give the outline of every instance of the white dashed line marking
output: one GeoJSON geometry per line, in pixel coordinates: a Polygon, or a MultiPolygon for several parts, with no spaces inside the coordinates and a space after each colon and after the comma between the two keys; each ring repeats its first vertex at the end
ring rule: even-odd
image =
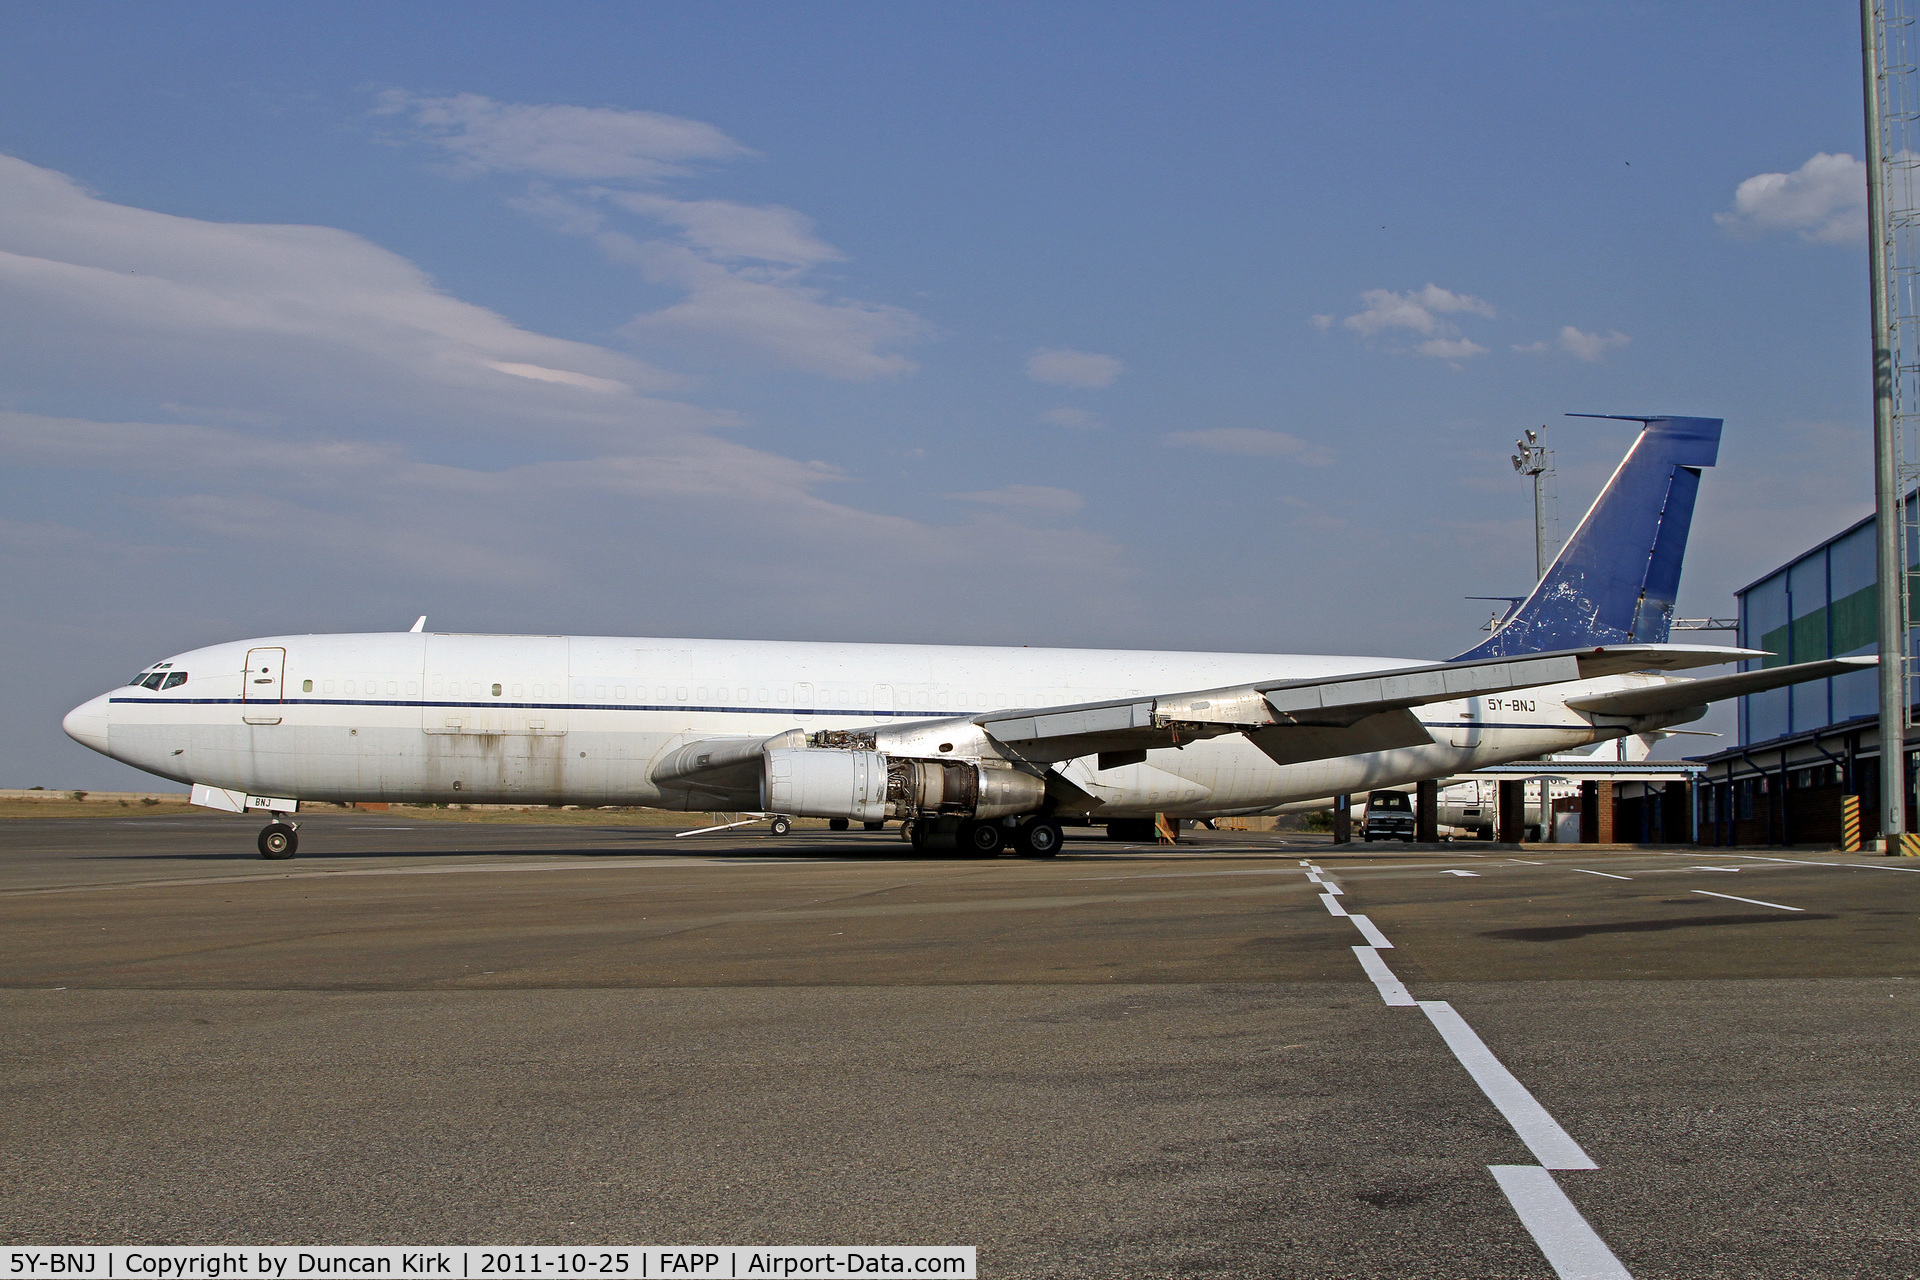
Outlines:
{"type": "Polygon", "coordinates": [[[1625,880],[1630,880],[1632,877],[1597,871],[1590,870],[1582,868],[1569,868],[1581,873],[1610,878],[1625,880]]]}
{"type": "Polygon", "coordinates": [[[1370,945],[1379,949],[1393,949],[1393,945],[1365,914],[1352,914],[1347,916],[1367,939],[1370,945]]]}
{"type": "Polygon", "coordinates": [[[1694,889],[1693,893],[1777,909],[1794,912],[1804,912],[1802,908],[1709,891],[1694,889]]]}
{"type": "Polygon", "coordinates": [[[1737,873],[1743,869],[1737,867],[1720,867],[1701,865],[1696,865],[1685,869],[1695,871],[1728,872],[1737,873]]]}
{"type": "Polygon", "coordinates": [[[1631,1280],[1630,1274],[1575,1207],[1546,1169],[1534,1166],[1496,1165],[1488,1168],[1560,1280],[1631,1280]]]}
{"type": "Polygon", "coordinates": [[[1530,1093],[1493,1054],[1463,1018],[1446,1001],[1418,1001],[1420,1006],[1460,1062],[1545,1169],[1594,1169],[1598,1167],[1530,1093]]]}
{"type": "Polygon", "coordinates": [[[1480,873],[1456,869],[1451,869],[1442,873],[1460,877],[1478,877],[1480,873]]]}
{"type": "Polygon", "coordinates": [[[1329,913],[1337,917],[1344,917],[1349,915],[1333,896],[1324,893],[1319,896],[1329,913]]]}
{"type": "Polygon", "coordinates": [[[1392,1006],[1414,1007],[1416,1002],[1401,982],[1380,958],[1376,949],[1372,947],[1355,945],[1352,949],[1367,975],[1379,991],[1385,1004],[1392,1006]]]}

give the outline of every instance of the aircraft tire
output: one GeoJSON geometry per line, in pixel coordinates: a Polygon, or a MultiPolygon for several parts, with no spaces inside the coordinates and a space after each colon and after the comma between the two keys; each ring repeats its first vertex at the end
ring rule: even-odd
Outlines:
{"type": "Polygon", "coordinates": [[[1015,837],[1016,847],[1021,856],[1044,858],[1057,856],[1063,841],[1063,831],[1059,824],[1049,819],[1037,819],[1020,827],[1015,837]]]}
{"type": "Polygon", "coordinates": [[[283,860],[293,858],[297,851],[298,841],[296,829],[287,823],[274,822],[263,828],[258,837],[257,846],[261,857],[270,860],[283,860]]]}
{"type": "Polygon", "coordinates": [[[792,827],[791,821],[787,816],[781,815],[774,818],[770,824],[770,833],[776,836],[784,836],[790,834],[792,827]]]}
{"type": "Polygon", "coordinates": [[[885,825],[885,821],[865,821],[863,824],[863,830],[868,831],[879,831],[884,830],[885,825]]]}
{"type": "Polygon", "coordinates": [[[959,833],[959,845],[962,855],[985,858],[998,857],[1005,839],[1002,830],[997,824],[989,822],[970,822],[963,825],[959,833]]]}
{"type": "Polygon", "coordinates": [[[845,818],[833,818],[829,820],[829,830],[838,832],[848,830],[850,825],[849,820],[845,818]]]}

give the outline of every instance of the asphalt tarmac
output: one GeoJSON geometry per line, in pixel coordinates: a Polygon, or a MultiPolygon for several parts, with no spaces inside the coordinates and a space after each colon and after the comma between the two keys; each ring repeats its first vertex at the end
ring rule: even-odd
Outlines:
{"type": "Polygon", "coordinates": [[[253,855],[254,818],[15,820],[0,826],[0,1240],[12,1243],[719,1243],[975,1244],[983,1276],[1552,1277],[1596,1244],[1635,1277],[1920,1276],[1914,1171],[1920,1118],[1920,866],[1899,860],[1791,851],[1344,848],[1225,833],[1170,850],[1073,838],[1053,861],[914,859],[893,834],[739,831],[679,839],[659,828],[410,824],[400,811],[305,817],[299,860],[267,863],[253,855]],[[1489,1166],[1517,1167],[1548,1200],[1506,1193],[1489,1166]]]}

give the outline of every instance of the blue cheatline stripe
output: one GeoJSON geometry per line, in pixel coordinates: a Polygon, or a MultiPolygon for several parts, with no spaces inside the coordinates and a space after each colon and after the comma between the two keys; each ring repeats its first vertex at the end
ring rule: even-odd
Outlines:
{"type": "Polygon", "coordinates": [[[464,709],[587,710],[671,712],[699,712],[795,716],[824,715],[863,717],[928,719],[970,714],[944,708],[885,711],[857,708],[739,707],[677,704],[663,705],[586,703],[548,704],[501,702],[448,702],[444,701],[295,698],[274,701],[221,698],[113,697],[109,703],[148,705],[235,705],[251,707],[299,706],[413,707],[427,709],[464,709]]]}
{"type": "MultiPolygon", "coordinates": [[[[850,717],[928,719],[1030,711],[1043,712],[1049,708],[1004,708],[989,712],[962,711],[951,707],[887,711],[858,708],[819,707],[811,709],[784,707],[665,704],[558,703],[554,704],[494,701],[472,702],[314,698],[289,698],[276,702],[226,698],[112,697],[109,703],[147,705],[344,706],[448,709],[594,710],[652,712],[689,712],[799,716],[821,715],[850,717]]],[[[1502,729],[1529,730],[1580,727],[1572,724],[1474,721],[1470,722],[1419,722],[1428,729],[1502,729]]]]}

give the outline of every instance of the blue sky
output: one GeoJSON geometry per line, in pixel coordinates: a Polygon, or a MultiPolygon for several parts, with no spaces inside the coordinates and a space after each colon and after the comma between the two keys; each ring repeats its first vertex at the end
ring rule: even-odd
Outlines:
{"type": "Polygon", "coordinates": [[[1726,417],[1727,439],[1697,515],[1681,610],[1726,614],[1732,590],[1869,509],[1865,270],[1859,227],[1858,21],[1846,6],[1668,4],[1244,5],[86,5],[11,8],[0,41],[0,545],[10,580],[0,785],[138,785],[58,734],[64,709],[163,653],[250,634],[405,627],[418,612],[448,629],[1022,643],[1447,656],[1473,642],[1485,608],[1462,597],[1524,591],[1532,573],[1528,489],[1505,462],[1516,432],[1547,423],[1567,532],[1632,433],[1560,414],[1670,412],[1726,417]]]}

